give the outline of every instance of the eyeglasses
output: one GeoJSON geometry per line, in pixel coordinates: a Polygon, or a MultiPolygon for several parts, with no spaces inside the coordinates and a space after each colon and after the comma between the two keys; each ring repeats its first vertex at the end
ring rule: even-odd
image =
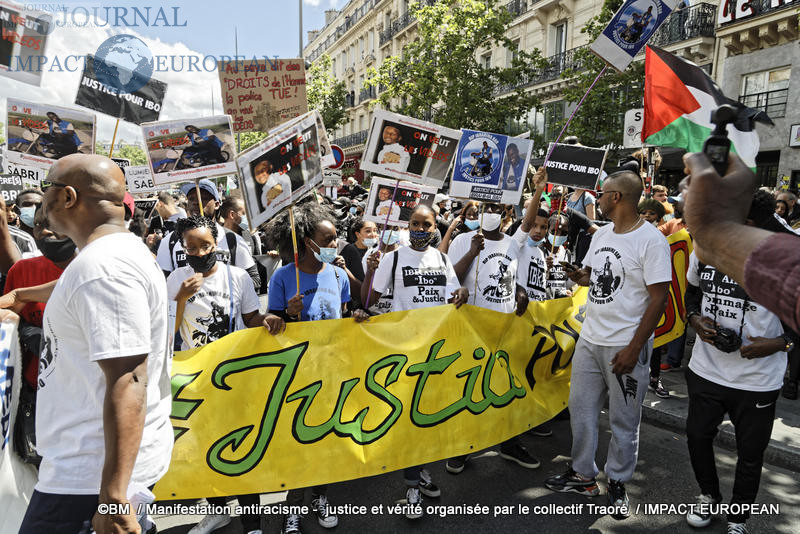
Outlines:
{"type": "MultiPolygon", "coordinates": [[[[43,192],[52,187],[67,187],[70,185],[66,184],[52,181],[45,178],[41,180],[40,187],[41,191],[43,192]]],[[[70,186],[77,190],[79,189],[74,186],[70,186]]]]}
{"type": "Polygon", "coordinates": [[[622,197],[623,193],[620,191],[616,191],[612,190],[606,191],[599,190],[595,193],[597,193],[597,198],[601,198],[604,194],[611,193],[619,193],[622,197]]]}

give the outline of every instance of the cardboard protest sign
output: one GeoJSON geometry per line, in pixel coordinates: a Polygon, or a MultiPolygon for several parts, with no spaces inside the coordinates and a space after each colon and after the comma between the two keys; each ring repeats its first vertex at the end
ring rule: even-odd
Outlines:
{"type": "Polygon", "coordinates": [[[129,167],[131,162],[130,159],[124,158],[116,158],[112,157],[111,160],[124,171],[126,167],[129,167]]]}
{"type": "Polygon", "coordinates": [[[285,129],[300,123],[305,123],[309,117],[313,117],[316,122],[317,133],[319,144],[321,162],[322,168],[332,167],[336,165],[335,155],[330,144],[325,127],[323,123],[321,115],[318,110],[312,110],[305,114],[301,115],[274,128],[269,131],[269,135],[273,135],[285,129]]]}
{"type": "Polygon", "coordinates": [[[0,194],[7,205],[14,202],[18,194],[25,189],[22,180],[17,176],[10,174],[0,174],[0,194]]]}
{"type": "Polygon", "coordinates": [[[607,154],[607,150],[576,145],[557,144],[549,143],[550,158],[547,162],[547,174],[549,183],[563,185],[580,189],[595,190],[603,168],[607,154]]]}
{"type": "Polygon", "coordinates": [[[186,181],[235,173],[236,167],[234,160],[235,154],[230,116],[219,116],[147,123],[142,125],[142,129],[149,163],[153,173],[153,180],[156,185],[186,181]]]}
{"type": "Polygon", "coordinates": [[[435,187],[429,187],[413,183],[393,180],[384,178],[374,177],[371,182],[370,193],[366,204],[366,208],[363,218],[368,221],[372,221],[382,224],[386,222],[390,226],[407,227],[411,213],[416,206],[420,204],[432,207],[437,190],[435,187]],[[396,193],[393,191],[398,183],[396,193]]]}
{"type": "Polygon", "coordinates": [[[134,199],[135,207],[143,211],[145,220],[149,219],[152,216],[154,208],[158,201],[158,198],[148,198],[144,199],[134,199]]]}
{"type": "Polygon", "coordinates": [[[40,104],[7,98],[7,137],[6,144],[8,161],[12,163],[49,168],[59,158],[74,153],[94,154],[96,117],[92,113],[51,105],[40,104]]]}
{"type": "Polygon", "coordinates": [[[47,175],[47,168],[38,166],[28,165],[22,165],[9,162],[6,157],[6,165],[7,173],[20,178],[25,186],[26,188],[33,187],[39,187],[42,179],[47,175]]]}
{"type": "Polygon", "coordinates": [[[323,169],[322,185],[328,187],[337,187],[342,185],[343,181],[343,175],[341,170],[327,169],[323,169]]]}
{"type": "Polygon", "coordinates": [[[360,169],[395,178],[440,188],[447,176],[462,132],[405,116],[376,109],[365,152],[360,164],[360,169]]]}
{"type": "MultiPolygon", "coordinates": [[[[83,73],[75,100],[75,104],[136,124],[157,121],[165,95],[167,87],[165,83],[151,77],[135,82],[131,85],[141,87],[131,93],[126,92],[115,86],[104,83],[103,76],[99,76],[95,69],[96,62],[94,56],[87,54],[83,73]]],[[[115,64],[106,62],[97,62],[105,68],[112,66],[119,73],[124,71],[128,79],[135,80],[140,74],[115,64]]]]}
{"type": "Polygon", "coordinates": [[[45,56],[45,46],[51,32],[53,23],[52,17],[43,11],[28,9],[35,4],[29,4],[24,7],[9,2],[1,1],[0,7],[0,75],[15,80],[34,85],[40,86],[42,76],[46,69],[47,56],[45,56]]]}
{"type": "Polygon", "coordinates": [[[233,61],[218,61],[218,68],[221,90],[225,113],[232,117],[234,132],[267,131],[274,127],[308,111],[306,91],[305,66],[303,59],[276,59],[271,60],[233,61]]]}
{"type": "Polygon", "coordinates": [[[128,187],[128,191],[132,194],[150,193],[167,189],[171,186],[167,184],[161,185],[156,185],[153,180],[152,172],[149,166],[128,166],[123,169],[128,187]]]}
{"type": "Polygon", "coordinates": [[[665,20],[681,0],[626,0],[616,13],[609,24],[590,46],[591,50],[597,55],[618,71],[624,71],[633,60],[656,30],[665,20]]]}
{"type": "Polygon", "coordinates": [[[459,142],[450,187],[450,197],[465,198],[509,204],[519,204],[532,152],[532,140],[520,138],[511,138],[505,135],[471,130],[462,130],[463,134],[459,142]]]}
{"type": "Polygon", "coordinates": [[[240,186],[244,194],[248,218],[253,228],[257,227],[266,222],[321,183],[322,175],[316,124],[313,117],[308,117],[305,121],[268,137],[258,145],[244,153],[236,161],[241,175],[240,186]]]}

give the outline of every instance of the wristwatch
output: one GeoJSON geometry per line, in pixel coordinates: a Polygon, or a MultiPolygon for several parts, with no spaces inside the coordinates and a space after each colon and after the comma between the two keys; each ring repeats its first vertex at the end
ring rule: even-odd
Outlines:
{"type": "Polygon", "coordinates": [[[784,350],[787,353],[793,350],[795,345],[794,341],[786,334],[782,334],[781,338],[782,337],[786,344],[784,350]]]}

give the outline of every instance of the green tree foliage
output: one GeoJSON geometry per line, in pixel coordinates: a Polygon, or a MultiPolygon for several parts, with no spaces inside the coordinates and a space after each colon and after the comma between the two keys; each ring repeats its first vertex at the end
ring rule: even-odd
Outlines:
{"type": "Polygon", "coordinates": [[[506,8],[495,0],[444,0],[439,2],[411,3],[410,12],[417,20],[418,37],[404,47],[402,53],[388,58],[376,69],[370,69],[366,85],[379,88],[378,101],[383,108],[418,118],[424,118],[451,128],[469,128],[502,133],[509,131],[510,125],[539,104],[538,97],[515,86],[544,67],[539,51],[527,52],[518,49],[516,44],[504,35],[513,17],[506,8]],[[479,58],[497,45],[509,51],[517,50],[510,66],[491,65],[487,68],[479,58]]]}
{"type": "Polygon", "coordinates": [[[267,137],[267,132],[256,131],[254,132],[246,132],[239,134],[240,138],[240,143],[239,152],[242,152],[251,147],[255,145],[267,137]]]}
{"type": "MultiPolygon", "coordinates": [[[[621,145],[625,112],[630,109],[642,107],[643,101],[644,73],[644,63],[636,60],[621,74],[609,67],[586,98],[564,135],[575,135],[586,146],[621,145]]],[[[587,47],[576,52],[578,68],[564,71],[561,77],[574,79],[563,92],[566,101],[574,103],[579,102],[604,65],[603,61],[593,54],[587,47]]],[[[593,42],[606,26],[622,4],[622,0],[606,0],[600,13],[588,22],[581,31],[589,36],[589,42],[593,42]]],[[[558,132],[569,116],[558,123],[558,132]]]]}
{"type": "Polygon", "coordinates": [[[334,133],[346,120],[346,87],[344,82],[336,79],[332,73],[332,61],[329,55],[324,54],[313,64],[307,74],[307,96],[309,108],[319,110],[328,135],[332,137],[334,133]]]}
{"type": "MultiPolygon", "coordinates": [[[[132,166],[136,166],[147,165],[147,158],[144,150],[140,146],[134,145],[124,145],[114,149],[112,157],[129,159],[132,166]]],[[[107,156],[109,151],[97,143],[95,146],[95,153],[98,154],[107,156]]]]}

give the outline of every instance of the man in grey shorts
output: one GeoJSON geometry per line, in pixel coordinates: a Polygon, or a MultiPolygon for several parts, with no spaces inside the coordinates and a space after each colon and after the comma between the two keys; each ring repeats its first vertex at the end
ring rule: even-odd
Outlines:
{"type": "Polygon", "coordinates": [[[599,491],[595,478],[599,471],[595,461],[598,438],[598,422],[605,395],[609,396],[609,415],[612,437],[604,470],[608,478],[608,503],[616,508],[611,517],[622,519],[629,517],[629,503],[624,484],[632,478],[637,462],[641,408],[649,381],[649,360],[653,344],[653,332],[665,308],[668,290],[672,277],[669,246],[666,239],[655,227],[640,220],[637,207],[642,191],[641,178],[631,171],[620,171],[609,176],[603,184],[597,203],[603,214],[613,222],[595,233],[581,269],[575,267],[569,271],[570,278],[578,284],[590,287],[585,319],[572,362],[571,392],[569,402],[573,440],[572,449],[572,466],[565,473],[548,478],[544,484],[553,491],[598,495],[599,491]]]}

